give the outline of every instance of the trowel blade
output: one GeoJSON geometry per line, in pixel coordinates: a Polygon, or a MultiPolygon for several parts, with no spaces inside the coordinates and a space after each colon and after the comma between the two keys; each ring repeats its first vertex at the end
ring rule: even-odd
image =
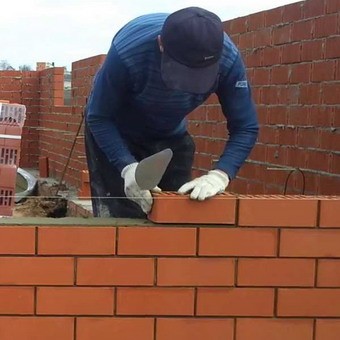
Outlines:
{"type": "Polygon", "coordinates": [[[150,156],[140,161],[136,169],[135,176],[136,181],[139,187],[143,190],[150,190],[156,187],[160,182],[172,158],[173,154],[172,150],[168,148],[150,156]]]}

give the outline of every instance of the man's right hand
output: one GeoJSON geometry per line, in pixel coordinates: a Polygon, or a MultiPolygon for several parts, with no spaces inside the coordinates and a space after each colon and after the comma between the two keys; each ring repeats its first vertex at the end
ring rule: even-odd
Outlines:
{"type": "MultiPolygon", "coordinates": [[[[127,198],[135,202],[140,206],[144,213],[149,213],[152,207],[153,199],[150,191],[141,189],[136,182],[135,178],[135,174],[138,163],[139,162],[135,162],[124,167],[121,173],[121,176],[124,180],[124,191],[127,198]]],[[[161,192],[161,190],[158,186],[151,190],[154,192],[161,192]]]]}

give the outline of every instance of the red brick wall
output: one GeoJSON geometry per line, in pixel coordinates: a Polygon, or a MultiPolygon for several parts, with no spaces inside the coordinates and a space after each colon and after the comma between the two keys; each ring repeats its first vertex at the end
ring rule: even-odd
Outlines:
{"type": "Polygon", "coordinates": [[[86,104],[86,100],[90,92],[93,78],[101,64],[104,62],[106,55],[100,55],[88,58],[72,63],[72,93],[73,103],[72,103],[75,108],[75,112],[81,115],[86,104]]]}
{"type": "MultiPolygon", "coordinates": [[[[63,174],[69,156],[76,137],[79,126],[81,122],[86,100],[90,90],[93,77],[106,56],[101,55],[74,62],[72,65],[72,106],[63,106],[63,96],[61,99],[60,84],[60,74],[62,70],[59,68],[49,69],[45,71],[46,96],[44,102],[52,98],[54,101],[45,105],[46,110],[42,109],[40,119],[40,127],[44,127],[39,131],[40,139],[40,155],[48,157],[49,173],[51,177],[60,178],[63,174]]],[[[66,182],[77,187],[81,187],[81,179],[80,172],[87,168],[84,147],[83,124],[73,149],[71,159],[66,168],[64,179],[66,182]]]]}
{"type": "MultiPolygon", "coordinates": [[[[253,96],[257,106],[261,127],[258,142],[246,165],[242,168],[237,179],[231,187],[235,192],[248,193],[282,193],[289,172],[269,170],[270,167],[286,166],[303,169],[306,180],[306,193],[340,194],[340,112],[339,108],[340,100],[340,30],[339,1],[329,0],[308,0],[225,22],[225,29],[242,51],[248,71],[250,81],[253,87],[253,96]]],[[[198,109],[191,117],[190,129],[195,136],[198,147],[196,164],[197,174],[211,168],[212,160],[219,156],[225,141],[225,124],[217,101],[214,96],[208,105],[198,109]]],[[[297,173],[290,177],[288,185],[289,192],[300,192],[302,187],[301,175],[297,173]]]]}
{"type": "MultiPolygon", "coordinates": [[[[60,178],[64,171],[82,116],[84,108],[94,74],[106,56],[96,56],[73,63],[72,81],[73,101],[73,106],[64,106],[64,71],[63,67],[50,68],[39,71],[26,72],[14,71],[0,71],[0,99],[5,99],[15,102],[25,104],[27,108],[27,118],[23,134],[23,139],[21,147],[21,158],[20,167],[37,168],[40,155],[48,158],[49,173],[51,177],[60,178]]],[[[81,130],[72,153],[72,157],[67,167],[64,179],[70,184],[79,187],[81,183],[80,172],[87,167],[84,150],[84,138],[81,130]]]]}
{"type": "MultiPolygon", "coordinates": [[[[73,115],[71,107],[64,106],[64,72],[63,68],[52,68],[41,71],[41,85],[42,89],[40,118],[39,123],[39,148],[40,156],[44,156],[48,158],[49,175],[55,178],[60,178],[64,170],[77,129],[80,119],[79,115],[73,115]]],[[[79,160],[75,151],[72,160],[67,169],[65,180],[70,184],[75,185],[75,179],[83,166],[78,163],[83,163],[83,159],[79,160]],[[75,172],[75,165],[80,166],[75,172]]]]}
{"type": "Polygon", "coordinates": [[[39,72],[40,82],[40,112],[48,112],[54,106],[62,106],[64,103],[64,68],[60,67],[56,67],[54,68],[48,68],[43,70],[39,72]]]}
{"type": "MultiPolygon", "coordinates": [[[[244,57],[258,110],[261,127],[258,142],[248,161],[242,168],[237,179],[231,184],[231,190],[241,193],[283,193],[289,171],[269,170],[273,167],[287,167],[302,168],[306,183],[305,192],[311,194],[339,194],[340,182],[339,130],[340,124],[339,98],[340,62],[339,0],[308,0],[225,22],[225,29],[240,48],[244,57]]],[[[57,68],[30,72],[0,71],[0,98],[27,104],[28,117],[24,131],[21,166],[37,168],[39,156],[47,156],[49,160],[50,174],[59,178],[65,166],[83,111],[95,72],[105,59],[105,55],[100,55],[72,63],[72,107],[63,107],[63,68],[57,68]]],[[[226,138],[226,124],[215,96],[209,100],[190,115],[189,128],[195,139],[197,150],[194,168],[195,175],[203,174],[219,156],[223,149],[226,138]]],[[[80,186],[80,171],[86,168],[83,141],[81,136],[77,141],[73,155],[65,176],[67,183],[80,186]]],[[[295,172],[288,179],[286,192],[300,192],[303,185],[301,173],[295,172]]]]}
{"type": "Polygon", "coordinates": [[[239,198],[233,217],[235,223],[228,226],[175,225],[170,228],[166,225],[125,226],[123,222],[115,226],[4,226],[0,227],[0,301],[0,328],[1,340],[90,340],[95,339],[108,340],[113,338],[131,340],[205,340],[209,338],[215,340],[338,340],[340,331],[340,200],[314,197],[283,199],[267,196],[239,198]],[[288,203],[290,215],[284,208],[288,203]]]}

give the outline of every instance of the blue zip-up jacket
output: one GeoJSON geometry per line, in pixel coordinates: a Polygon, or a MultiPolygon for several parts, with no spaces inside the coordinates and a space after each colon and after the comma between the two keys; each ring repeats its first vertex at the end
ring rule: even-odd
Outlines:
{"type": "Polygon", "coordinates": [[[94,137],[96,142],[106,155],[110,162],[120,171],[127,165],[136,161],[126,146],[125,140],[142,141],[159,139],[183,134],[186,130],[186,116],[205,101],[212,93],[216,93],[227,121],[229,136],[225,149],[215,167],[226,172],[231,179],[235,177],[240,167],[248,156],[256,141],[258,130],[258,125],[256,111],[251,95],[251,90],[246,77],[246,71],[240,53],[225,33],[223,53],[220,62],[220,71],[214,87],[207,93],[203,95],[193,94],[167,88],[162,80],[160,71],[161,61],[161,54],[158,43],[157,37],[161,32],[162,26],[168,14],[150,14],[136,18],[124,26],[115,36],[109,51],[103,64],[96,74],[86,110],[86,120],[89,128],[94,137]]]}

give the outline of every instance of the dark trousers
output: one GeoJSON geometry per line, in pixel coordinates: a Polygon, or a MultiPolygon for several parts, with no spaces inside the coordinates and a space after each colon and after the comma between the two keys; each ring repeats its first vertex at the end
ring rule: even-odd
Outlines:
{"type": "MultiPolygon", "coordinates": [[[[124,191],[124,182],[119,171],[110,163],[105,155],[97,145],[85,122],[85,145],[88,167],[90,178],[93,213],[94,217],[138,218],[146,218],[145,214],[137,204],[126,198],[124,191]]],[[[191,173],[195,150],[195,145],[191,136],[187,133],[182,136],[178,136],[165,139],[140,142],[126,141],[130,151],[138,162],[145,158],[164,149],[169,148],[173,151],[173,157],[159,185],[160,188],[165,191],[176,191],[185,183],[191,180],[191,173]]]]}

